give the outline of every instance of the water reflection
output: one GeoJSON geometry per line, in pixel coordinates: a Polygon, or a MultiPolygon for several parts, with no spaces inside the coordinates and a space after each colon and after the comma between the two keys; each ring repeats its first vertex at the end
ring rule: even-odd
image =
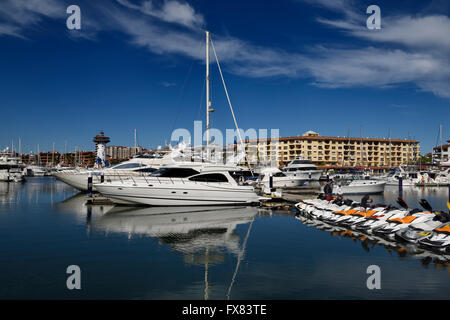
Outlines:
{"type": "Polygon", "coordinates": [[[191,207],[187,208],[169,207],[162,208],[158,207],[131,209],[116,207],[95,221],[94,228],[103,230],[107,232],[116,232],[125,233],[129,236],[148,236],[158,238],[160,244],[168,245],[174,250],[183,254],[184,263],[204,266],[204,299],[208,301],[210,288],[208,273],[212,265],[224,263],[226,252],[238,257],[234,273],[225,296],[229,299],[234,282],[244,255],[247,240],[256,214],[259,210],[254,207],[191,207]],[[242,224],[249,224],[247,233],[241,246],[241,237],[236,231],[236,227],[242,224]]]}
{"type": "Polygon", "coordinates": [[[56,182],[56,180],[52,177],[35,177],[33,178],[29,178],[24,182],[17,183],[15,182],[0,182],[0,205],[5,206],[17,206],[20,204],[36,204],[49,202],[54,203],[58,202],[70,195],[76,193],[76,190],[65,184],[56,182]]]}
{"type": "MultiPolygon", "coordinates": [[[[425,198],[435,210],[447,211],[446,201],[449,201],[449,189],[445,187],[425,187],[407,186],[403,188],[403,198],[410,208],[419,207],[418,200],[425,198]]],[[[383,194],[369,195],[373,198],[375,203],[380,203],[397,205],[396,201],[399,195],[398,187],[392,186],[386,186],[383,194]]],[[[361,199],[362,195],[346,195],[347,198],[358,201],[361,199]]]]}
{"type": "Polygon", "coordinates": [[[85,195],[78,194],[57,204],[58,211],[76,213],[78,220],[85,219],[88,232],[95,230],[103,232],[107,235],[114,233],[126,234],[128,238],[150,237],[158,239],[159,244],[169,246],[173,251],[181,253],[186,264],[201,266],[204,271],[204,299],[209,299],[210,293],[209,273],[210,267],[219,264],[225,263],[227,253],[237,258],[230,284],[225,297],[229,298],[241,262],[244,258],[247,239],[250,235],[251,228],[255,217],[258,213],[258,207],[232,207],[228,206],[196,207],[130,207],[107,205],[86,205],[85,195]],[[249,224],[244,239],[236,230],[237,226],[249,224]]]}
{"type": "Polygon", "coordinates": [[[339,226],[334,225],[318,220],[311,218],[305,214],[301,213],[297,213],[296,218],[301,221],[304,225],[313,227],[319,230],[330,233],[332,236],[351,240],[354,242],[359,242],[363,250],[367,252],[371,251],[376,247],[382,247],[392,254],[396,254],[400,260],[410,257],[415,258],[420,260],[422,265],[426,268],[430,263],[434,263],[437,268],[447,268],[450,264],[450,254],[446,254],[439,252],[435,252],[425,249],[414,244],[404,243],[392,240],[379,236],[359,232],[339,226]]]}

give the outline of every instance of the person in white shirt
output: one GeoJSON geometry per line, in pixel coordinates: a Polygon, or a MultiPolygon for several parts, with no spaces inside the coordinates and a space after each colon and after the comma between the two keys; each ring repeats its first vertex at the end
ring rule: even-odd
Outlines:
{"type": "Polygon", "coordinates": [[[342,201],[343,197],[343,191],[341,185],[338,185],[338,187],[336,191],[337,197],[337,199],[341,199],[342,201]]]}

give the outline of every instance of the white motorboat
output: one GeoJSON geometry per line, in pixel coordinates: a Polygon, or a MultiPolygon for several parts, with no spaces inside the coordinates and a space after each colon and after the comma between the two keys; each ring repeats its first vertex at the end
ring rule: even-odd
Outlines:
{"type": "Polygon", "coordinates": [[[311,160],[299,158],[289,162],[283,170],[286,174],[286,175],[290,176],[306,181],[318,181],[322,174],[322,170],[318,169],[311,160]]]}
{"type": "Polygon", "coordinates": [[[334,182],[333,187],[333,193],[337,194],[338,186],[341,185],[343,195],[344,194],[375,194],[384,192],[384,189],[386,185],[386,182],[381,180],[367,179],[355,177],[351,180],[346,180],[338,181],[334,182]]]}
{"type": "Polygon", "coordinates": [[[257,182],[261,187],[266,188],[273,188],[294,187],[299,186],[303,184],[306,180],[294,176],[288,175],[286,173],[275,167],[271,167],[267,168],[262,168],[257,182]]]}
{"type": "Polygon", "coordinates": [[[19,161],[20,159],[12,156],[6,153],[5,153],[0,156],[0,181],[7,182],[20,182],[24,181],[24,176],[22,170],[23,165],[19,161]]]}
{"type": "MultiPolygon", "coordinates": [[[[114,166],[100,169],[66,169],[53,172],[53,176],[57,179],[79,190],[84,192],[88,191],[88,177],[91,176],[93,184],[97,183],[101,183],[103,177],[104,181],[110,182],[118,180],[118,181],[129,178],[131,176],[138,177],[152,172],[166,164],[173,163],[180,157],[182,157],[182,152],[187,146],[183,143],[173,148],[171,152],[162,157],[157,158],[153,157],[145,157],[141,155],[135,157],[127,161],[121,163],[114,166]]],[[[96,191],[95,186],[92,191],[96,191]]]]}
{"type": "Polygon", "coordinates": [[[36,165],[29,165],[25,168],[25,172],[27,176],[36,177],[41,177],[46,175],[49,170],[48,171],[45,167],[36,165]]]}
{"type": "MultiPolygon", "coordinates": [[[[450,168],[446,168],[448,169],[434,173],[434,177],[431,182],[431,185],[442,186],[448,186],[450,183],[450,168]]],[[[426,183],[428,182],[423,181],[426,183]]]]}
{"type": "Polygon", "coordinates": [[[422,181],[422,178],[424,178],[420,172],[414,171],[413,172],[405,171],[402,167],[398,167],[395,172],[387,176],[386,181],[386,185],[391,186],[398,186],[400,178],[402,178],[402,185],[405,186],[414,186],[422,181]]]}
{"type": "Polygon", "coordinates": [[[99,184],[94,184],[95,189],[107,197],[120,203],[127,203],[142,204],[154,206],[187,206],[210,205],[238,205],[259,203],[259,198],[253,187],[242,181],[242,177],[248,172],[246,169],[234,166],[197,163],[176,163],[166,166],[146,177],[132,178],[127,180],[106,182],[99,184]]]}

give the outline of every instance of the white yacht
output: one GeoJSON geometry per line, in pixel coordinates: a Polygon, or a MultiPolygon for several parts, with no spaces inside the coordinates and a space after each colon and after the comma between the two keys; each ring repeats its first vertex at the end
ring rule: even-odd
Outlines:
{"type": "Polygon", "coordinates": [[[386,179],[386,185],[391,186],[398,186],[400,177],[402,178],[402,185],[405,186],[415,186],[415,184],[419,183],[422,181],[422,177],[423,177],[420,172],[414,171],[405,171],[402,167],[398,167],[393,174],[389,175],[386,179]]]}
{"type": "Polygon", "coordinates": [[[288,176],[297,177],[295,178],[301,179],[305,181],[318,181],[322,174],[322,170],[318,169],[316,165],[310,160],[299,158],[289,162],[283,170],[288,176]]]}
{"type": "Polygon", "coordinates": [[[23,165],[19,162],[19,158],[11,156],[12,155],[3,152],[0,156],[0,181],[7,182],[20,182],[24,181],[24,176],[22,170],[23,165]]]}
{"type": "MultiPolygon", "coordinates": [[[[85,169],[59,170],[53,173],[53,176],[57,179],[79,190],[84,192],[88,191],[88,177],[92,176],[93,184],[100,183],[103,175],[104,181],[111,182],[113,181],[126,179],[132,176],[136,177],[153,172],[163,165],[173,163],[176,157],[180,156],[182,150],[186,147],[184,144],[180,144],[169,153],[162,157],[157,158],[153,157],[136,156],[129,160],[113,166],[100,169],[85,169]]],[[[96,191],[95,186],[92,191],[96,191]]]]}
{"type": "Polygon", "coordinates": [[[383,193],[386,185],[385,181],[373,179],[368,179],[362,176],[360,177],[355,176],[350,180],[338,180],[333,183],[333,193],[337,194],[338,186],[341,185],[343,195],[344,194],[372,194],[383,193]]]}
{"type": "Polygon", "coordinates": [[[268,188],[272,187],[273,188],[294,187],[302,185],[306,181],[301,178],[286,174],[286,173],[275,167],[270,167],[266,168],[262,168],[259,176],[257,182],[260,186],[264,188],[268,188]]]}
{"type": "Polygon", "coordinates": [[[29,165],[24,169],[24,173],[28,176],[35,177],[41,177],[46,175],[49,170],[46,168],[42,166],[36,165],[29,165]]]}
{"type": "Polygon", "coordinates": [[[434,181],[436,184],[441,186],[450,185],[450,168],[447,168],[447,169],[440,172],[436,174],[435,178],[434,176],[434,181]]]}
{"type": "Polygon", "coordinates": [[[234,166],[196,162],[191,163],[181,162],[164,166],[150,175],[137,178],[132,177],[126,180],[106,182],[94,185],[95,189],[105,196],[120,203],[142,204],[154,206],[187,206],[210,205],[238,205],[259,203],[259,198],[251,185],[242,181],[241,177],[249,174],[246,169],[234,166]]]}

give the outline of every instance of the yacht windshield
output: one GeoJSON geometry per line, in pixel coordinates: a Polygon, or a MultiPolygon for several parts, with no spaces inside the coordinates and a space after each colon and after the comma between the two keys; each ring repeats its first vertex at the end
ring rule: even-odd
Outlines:
{"type": "Polygon", "coordinates": [[[288,171],[304,171],[317,170],[317,168],[315,167],[311,167],[311,166],[309,167],[303,167],[289,168],[288,171]]]}
{"type": "Polygon", "coordinates": [[[286,175],[282,172],[278,172],[272,175],[275,177],[285,177],[286,175]]]}
{"type": "Polygon", "coordinates": [[[113,167],[110,169],[131,169],[136,168],[145,167],[145,165],[140,163],[123,163],[125,164],[120,164],[113,167]]]}
{"type": "Polygon", "coordinates": [[[313,164],[311,160],[294,160],[293,159],[292,164],[313,164]]]}

